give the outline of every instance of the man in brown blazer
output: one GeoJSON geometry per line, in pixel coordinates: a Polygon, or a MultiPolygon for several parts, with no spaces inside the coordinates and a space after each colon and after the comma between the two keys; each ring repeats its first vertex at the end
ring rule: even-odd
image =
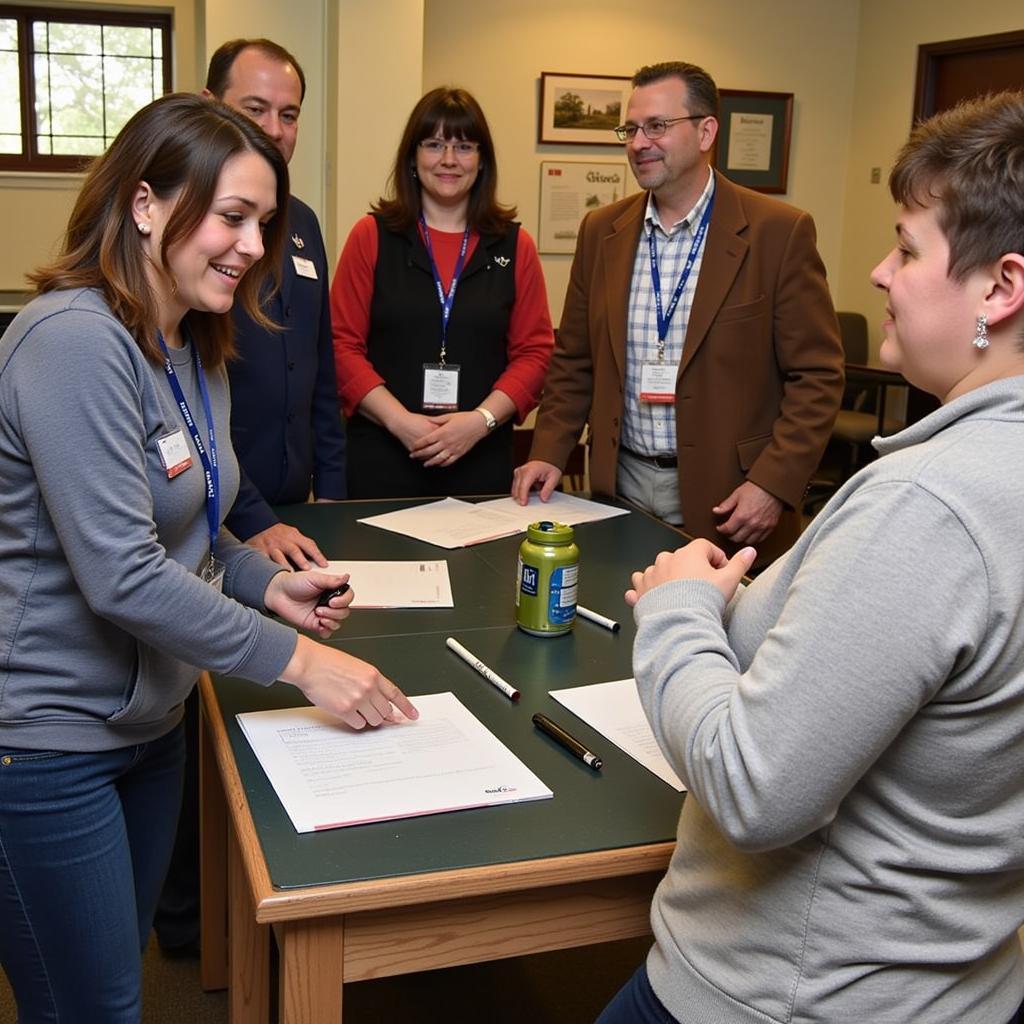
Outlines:
{"type": "Polygon", "coordinates": [[[516,470],[512,493],[522,504],[536,487],[543,501],[550,497],[586,422],[590,425],[590,483],[594,492],[622,496],[693,535],[707,537],[731,551],[754,543],[762,564],[785,550],[798,535],[801,497],[827,443],[843,389],[843,350],[810,215],[735,185],[709,168],[717,130],[718,92],[708,73],[693,65],[674,62],[639,69],[620,135],[643,193],[591,212],[581,225],[558,339],[547,377],[529,462],[516,470]]]}

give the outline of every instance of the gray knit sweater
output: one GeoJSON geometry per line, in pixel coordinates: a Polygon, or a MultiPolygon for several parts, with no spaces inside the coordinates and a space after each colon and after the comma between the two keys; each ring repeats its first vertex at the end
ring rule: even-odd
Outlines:
{"type": "Polygon", "coordinates": [[[779,1021],[800,1024],[1004,1024],[1024,995],[1024,966],[1016,933],[1024,918],[1024,421],[1024,376],[978,388],[878,446],[883,455],[844,486],[789,552],[735,599],[726,613],[719,592],[708,583],[684,580],[657,588],[638,602],[635,671],[643,704],[662,748],[690,790],[680,820],[677,849],[652,906],[655,943],[647,963],[654,990],[672,1013],[687,1024],[779,1021]]]}
{"type": "MultiPolygon", "coordinates": [[[[21,312],[0,340],[0,747],[78,751],[111,749],[157,738],[173,726],[200,667],[268,683],[282,671],[295,649],[295,631],[258,613],[267,584],[280,568],[221,529],[217,554],[227,565],[223,596],[196,575],[209,550],[203,470],[186,430],[194,466],[169,480],[160,460],[156,440],[185,427],[162,366],[150,364],[95,290],[63,290],[38,297],[21,312]]],[[[228,382],[223,369],[206,373],[218,443],[222,517],[237,493],[238,468],[230,443],[228,382]]],[[[191,409],[205,435],[205,420],[189,345],[171,356],[191,409]]]]}

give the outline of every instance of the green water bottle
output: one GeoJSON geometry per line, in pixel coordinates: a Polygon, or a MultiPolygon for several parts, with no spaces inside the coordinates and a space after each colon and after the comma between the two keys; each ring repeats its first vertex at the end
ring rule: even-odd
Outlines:
{"type": "Polygon", "coordinates": [[[516,585],[516,621],[519,628],[531,635],[545,637],[564,635],[570,631],[575,621],[578,589],[579,550],[574,541],[574,531],[571,526],[549,521],[540,521],[530,525],[519,551],[516,585]]]}

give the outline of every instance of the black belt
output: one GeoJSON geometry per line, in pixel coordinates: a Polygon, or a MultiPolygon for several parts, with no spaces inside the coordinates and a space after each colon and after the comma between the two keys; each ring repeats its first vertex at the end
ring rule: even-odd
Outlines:
{"type": "Polygon", "coordinates": [[[678,459],[676,454],[668,454],[650,455],[636,452],[624,446],[620,446],[620,451],[636,459],[661,469],[673,469],[678,467],[678,459]]]}

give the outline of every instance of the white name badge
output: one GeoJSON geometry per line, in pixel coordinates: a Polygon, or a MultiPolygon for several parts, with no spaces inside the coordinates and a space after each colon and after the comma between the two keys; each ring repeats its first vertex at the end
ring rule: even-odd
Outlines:
{"type": "Polygon", "coordinates": [[[640,399],[644,402],[666,404],[674,403],[679,364],[673,363],[657,362],[659,363],[643,363],[641,371],[640,399]]]}
{"type": "Polygon", "coordinates": [[[192,461],[187,442],[182,430],[178,430],[157,439],[158,452],[163,466],[167,474],[168,479],[172,479],[192,466],[192,461]]]}
{"type": "Polygon", "coordinates": [[[458,387],[460,366],[451,364],[424,364],[423,393],[422,407],[427,410],[435,410],[454,411],[458,409],[458,387]]]}
{"type": "Polygon", "coordinates": [[[302,277],[314,280],[318,279],[316,267],[312,260],[293,254],[292,258],[296,273],[302,277]]]}

